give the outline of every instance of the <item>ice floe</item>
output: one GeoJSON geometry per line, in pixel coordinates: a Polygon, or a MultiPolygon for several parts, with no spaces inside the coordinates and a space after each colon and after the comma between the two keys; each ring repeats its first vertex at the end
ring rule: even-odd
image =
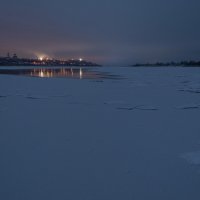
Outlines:
{"type": "Polygon", "coordinates": [[[199,109],[200,107],[200,105],[196,104],[191,105],[193,104],[189,105],[178,106],[177,109],[187,110],[194,109],[199,109]]]}
{"type": "Polygon", "coordinates": [[[128,107],[117,107],[118,110],[130,110],[128,111],[133,110],[138,110],[151,111],[155,111],[160,110],[156,107],[147,105],[136,105],[138,106],[128,107]]]}
{"type": "Polygon", "coordinates": [[[182,154],[182,158],[183,158],[189,162],[190,164],[199,165],[200,165],[200,151],[195,151],[197,152],[193,152],[187,153],[183,155],[182,154]]]}

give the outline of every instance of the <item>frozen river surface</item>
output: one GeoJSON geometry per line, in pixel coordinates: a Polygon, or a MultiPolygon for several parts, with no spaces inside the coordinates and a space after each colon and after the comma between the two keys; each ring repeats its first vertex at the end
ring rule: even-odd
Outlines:
{"type": "Polygon", "coordinates": [[[14,70],[0,69],[0,199],[5,200],[138,200],[200,200],[200,68],[141,68],[103,67],[86,69],[33,69],[14,70]]]}

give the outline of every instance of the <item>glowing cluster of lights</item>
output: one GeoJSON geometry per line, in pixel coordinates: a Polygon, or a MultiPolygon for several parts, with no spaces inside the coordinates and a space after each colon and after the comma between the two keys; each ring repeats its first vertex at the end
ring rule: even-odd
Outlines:
{"type": "Polygon", "coordinates": [[[40,58],[39,56],[39,60],[42,61],[44,60],[44,57],[41,56],[40,58]]]}
{"type": "MultiPolygon", "coordinates": [[[[45,54],[37,54],[37,57],[39,61],[44,61],[51,60],[51,58],[50,58],[45,54]]],[[[80,62],[84,61],[84,59],[80,57],[79,59],[70,59],[73,61],[77,61],[78,60],[80,62]]],[[[64,59],[63,61],[65,61],[64,59]]]]}
{"type": "Polygon", "coordinates": [[[46,55],[44,53],[43,55],[39,55],[37,56],[38,60],[43,61],[51,59],[46,55]]]}

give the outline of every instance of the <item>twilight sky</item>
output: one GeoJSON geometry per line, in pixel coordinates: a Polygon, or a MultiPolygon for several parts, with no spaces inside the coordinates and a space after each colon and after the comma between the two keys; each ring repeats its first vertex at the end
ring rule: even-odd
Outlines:
{"type": "Polygon", "coordinates": [[[8,51],[15,52],[20,56],[25,56],[32,57],[38,55],[46,55],[58,58],[77,58],[82,57],[103,64],[133,64],[136,62],[146,62],[179,60],[200,59],[200,0],[17,0],[0,0],[0,6],[1,10],[0,15],[0,56],[5,55],[8,51]]]}

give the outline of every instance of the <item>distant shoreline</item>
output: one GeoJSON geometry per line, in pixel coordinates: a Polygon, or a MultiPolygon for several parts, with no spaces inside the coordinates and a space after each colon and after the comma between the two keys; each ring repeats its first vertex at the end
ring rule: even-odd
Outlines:
{"type": "Polygon", "coordinates": [[[136,64],[130,66],[132,67],[200,67],[200,61],[182,61],[180,62],[170,62],[164,63],[160,62],[152,63],[138,63],[136,64]]]}
{"type": "Polygon", "coordinates": [[[82,59],[72,59],[66,60],[50,59],[46,58],[34,59],[22,58],[18,58],[15,53],[15,55],[12,57],[9,56],[5,57],[0,57],[0,66],[8,67],[13,66],[21,66],[40,67],[47,67],[56,66],[61,67],[69,66],[86,67],[101,66],[101,65],[88,61],[86,61],[82,59]]]}

